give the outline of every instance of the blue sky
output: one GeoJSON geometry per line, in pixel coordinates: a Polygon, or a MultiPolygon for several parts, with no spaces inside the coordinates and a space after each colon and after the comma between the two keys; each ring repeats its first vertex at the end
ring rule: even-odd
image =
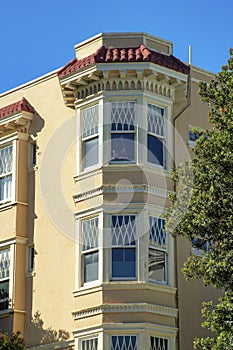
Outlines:
{"type": "Polygon", "coordinates": [[[222,65],[226,63],[229,56],[229,49],[233,44],[233,27],[232,22],[233,0],[176,0],[160,0],[134,1],[124,0],[110,1],[52,0],[31,1],[27,0],[13,0],[11,1],[1,1],[0,8],[1,17],[0,26],[0,40],[1,44],[0,65],[1,69],[0,86],[0,93],[24,83],[63,66],[74,57],[74,45],[101,32],[145,32],[173,42],[175,56],[186,62],[188,61],[188,46],[192,44],[193,58],[193,64],[197,66],[216,73],[220,70],[222,65]]]}

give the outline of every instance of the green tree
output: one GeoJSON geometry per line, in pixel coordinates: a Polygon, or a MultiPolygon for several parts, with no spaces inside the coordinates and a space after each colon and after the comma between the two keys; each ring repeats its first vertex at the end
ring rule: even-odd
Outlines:
{"type": "Polygon", "coordinates": [[[9,335],[0,331],[0,350],[23,350],[25,349],[25,345],[24,341],[20,336],[20,332],[14,333],[13,333],[9,335]]]}
{"type": "Polygon", "coordinates": [[[177,185],[177,193],[172,198],[173,204],[168,213],[166,230],[176,236],[181,235],[187,237],[191,242],[195,238],[196,244],[208,242],[210,248],[206,250],[202,257],[191,254],[185,263],[183,270],[186,279],[202,279],[205,285],[209,285],[222,290],[223,294],[215,305],[212,301],[204,304],[202,312],[204,321],[201,325],[213,332],[213,337],[194,340],[194,349],[215,350],[224,350],[233,349],[233,49],[231,49],[228,64],[222,67],[222,71],[217,74],[208,84],[204,82],[200,84],[200,94],[202,101],[209,104],[209,121],[212,129],[203,132],[199,130],[200,136],[193,150],[194,158],[189,164],[184,164],[176,169],[174,178],[177,185]]]}

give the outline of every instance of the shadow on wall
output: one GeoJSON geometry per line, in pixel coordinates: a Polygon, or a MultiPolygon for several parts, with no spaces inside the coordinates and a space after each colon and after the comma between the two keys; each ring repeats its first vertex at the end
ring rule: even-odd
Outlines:
{"type": "Polygon", "coordinates": [[[44,322],[41,317],[41,315],[39,311],[37,311],[31,321],[32,325],[32,330],[33,338],[38,340],[40,345],[41,344],[46,344],[68,340],[70,336],[69,332],[62,330],[61,329],[57,330],[52,329],[52,327],[44,328],[44,322]]]}

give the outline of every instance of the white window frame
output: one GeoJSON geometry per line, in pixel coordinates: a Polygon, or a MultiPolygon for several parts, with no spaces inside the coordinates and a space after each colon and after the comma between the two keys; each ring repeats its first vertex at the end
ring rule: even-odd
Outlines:
{"type": "Polygon", "coordinates": [[[119,99],[116,101],[109,101],[110,107],[110,159],[110,164],[133,164],[137,163],[137,149],[136,145],[137,139],[137,107],[136,109],[137,104],[135,100],[119,100],[119,99]],[[128,142],[133,142],[133,147],[134,159],[132,160],[121,159],[115,160],[114,159],[112,155],[113,152],[112,147],[112,135],[119,135],[122,134],[127,135],[131,134],[134,136],[132,140],[128,142]],[[133,122],[133,124],[128,124],[134,126],[134,130],[133,128],[131,131],[130,126],[128,130],[124,130],[124,129],[123,125],[127,125],[127,123],[124,123],[120,122],[120,118],[119,117],[119,122],[116,123],[113,118],[112,112],[114,104],[115,105],[117,106],[121,104],[127,106],[128,103],[130,109],[130,104],[134,105],[134,119],[132,116],[133,122]],[[116,125],[116,129],[112,129],[113,124],[121,124],[122,126],[122,130],[118,129],[118,126],[116,125]]]}
{"type": "Polygon", "coordinates": [[[124,213],[110,214],[110,223],[111,230],[110,228],[111,234],[110,232],[111,238],[111,267],[110,280],[113,281],[133,281],[137,280],[138,271],[137,270],[137,253],[138,249],[137,230],[137,215],[136,213],[132,213],[122,212],[124,213]],[[113,244],[112,239],[113,241],[112,228],[112,217],[114,217],[115,216],[130,216],[134,217],[134,223],[135,227],[134,238],[135,236],[134,244],[113,244]],[[127,249],[134,249],[135,253],[135,276],[125,277],[117,276],[113,276],[113,250],[116,249],[124,249],[124,251],[127,249]]]}
{"type": "Polygon", "coordinates": [[[138,345],[138,335],[136,334],[129,334],[123,333],[121,334],[117,333],[119,334],[114,334],[110,335],[110,350],[139,350],[138,345]],[[125,346],[122,348],[121,348],[117,345],[118,346],[114,348],[112,342],[112,338],[114,337],[135,337],[136,339],[136,343],[133,349],[131,345],[129,349],[126,349],[125,346]]]}
{"type": "Polygon", "coordinates": [[[166,114],[167,112],[166,107],[160,105],[154,102],[147,101],[147,105],[146,124],[147,135],[146,142],[147,153],[146,158],[147,163],[151,166],[155,166],[162,169],[166,169],[167,167],[167,154],[166,150],[167,136],[167,119],[166,114]],[[163,148],[162,152],[164,153],[162,155],[163,159],[163,165],[152,162],[150,162],[148,158],[149,158],[148,137],[151,136],[159,140],[162,144],[163,148]],[[156,108],[161,109],[163,112],[162,119],[163,117],[163,128],[162,126],[163,131],[163,135],[155,131],[149,130],[149,123],[148,119],[149,119],[148,113],[149,115],[150,106],[156,108]]]}
{"type": "Polygon", "coordinates": [[[151,335],[150,333],[149,338],[149,350],[169,350],[170,348],[170,341],[169,341],[170,339],[166,337],[157,335],[151,335]],[[157,348],[151,346],[151,338],[156,338],[161,340],[162,341],[167,341],[167,348],[164,347],[164,344],[159,345],[159,347],[155,347],[157,348]]]}
{"type": "Polygon", "coordinates": [[[11,152],[10,150],[11,156],[11,163],[10,167],[11,167],[10,171],[6,172],[0,173],[0,180],[5,178],[10,178],[10,184],[7,186],[3,186],[2,190],[0,187],[0,191],[4,192],[3,193],[3,195],[2,200],[0,197],[0,204],[8,202],[11,202],[13,197],[13,180],[14,182],[13,175],[14,169],[13,167],[14,163],[13,154],[14,150],[13,149],[13,145],[14,144],[10,143],[2,146],[0,146],[0,152],[3,150],[5,150],[11,147],[11,152]],[[7,193],[6,192],[6,187],[7,187],[9,186],[8,190],[7,188],[7,193]],[[11,193],[8,194],[8,191],[9,192],[11,193]]]}
{"type": "Polygon", "coordinates": [[[81,166],[81,171],[85,172],[93,169],[98,168],[98,167],[100,163],[100,146],[99,148],[100,142],[100,108],[99,104],[93,104],[95,105],[90,105],[82,107],[79,112],[79,118],[80,128],[81,156],[80,162],[81,166]],[[92,164],[89,166],[85,166],[85,159],[86,155],[85,151],[85,147],[87,143],[87,142],[97,139],[98,160],[96,163],[92,164]],[[85,128],[84,127],[84,114],[89,112],[87,111],[95,110],[96,108],[97,118],[97,123],[93,124],[93,126],[89,128],[91,129],[85,128]]]}
{"type": "Polygon", "coordinates": [[[13,308],[13,293],[14,275],[14,260],[15,244],[13,243],[3,243],[5,244],[0,244],[0,251],[4,251],[8,250],[9,252],[10,265],[9,266],[9,276],[5,278],[1,278],[0,281],[2,282],[9,281],[8,296],[8,308],[0,311],[0,313],[8,312],[8,310],[13,308]]]}
{"type": "Polygon", "coordinates": [[[82,339],[80,339],[79,349],[82,350],[98,350],[99,346],[99,340],[98,336],[96,336],[90,337],[90,335],[87,339],[87,337],[82,339]],[[83,347],[83,343],[86,342],[91,341],[93,340],[97,340],[97,346],[95,349],[93,346],[89,347],[90,346],[83,347]]]}
{"type": "Polygon", "coordinates": [[[81,253],[81,266],[82,272],[81,270],[82,281],[82,285],[84,286],[90,284],[95,284],[99,281],[100,277],[100,228],[99,226],[100,224],[98,215],[95,215],[95,216],[83,218],[80,223],[81,227],[81,240],[82,244],[81,253]],[[83,245],[84,225],[83,227],[84,222],[86,222],[97,219],[98,227],[97,225],[98,233],[98,239],[97,246],[92,247],[88,249],[83,249],[83,245]],[[85,256],[90,255],[95,255],[93,254],[98,254],[98,260],[97,264],[98,270],[98,275],[96,279],[88,281],[85,281],[85,256]]]}
{"type": "Polygon", "coordinates": [[[150,282],[168,285],[168,236],[165,231],[164,233],[165,235],[165,243],[163,244],[156,244],[156,242],[152,245],[150,242],[150,235],[151,229],[150,222],[150,218],[157,220],[157,224],[158,222],[158,220],[162,220],[164,223],[164,219],[160,217],[153,215],[149,214],[148,217],[148,224],[149,228],[148,237],[148,278],[150,282]],[[149,274],[150,270],[150,261],[149,256],[151,251],[158,252],[162,252],[164,255],[164,280],[150,278],[149,274]]]}
{"type": "Polygon", "coordinates": [[[4,137],[0,138],[0,149],[12,145],[12,169],[11,173],[12,175],[11,192],[11,196],[8,198],[1,200],[0,201],[0,207],[6,205],[7,205],[15,201],[16,199],[16,173],[17,165],[16,167],[17,155],[17,145],[18,133],[13,133],[15,134],[8,135],[4,137]]]}

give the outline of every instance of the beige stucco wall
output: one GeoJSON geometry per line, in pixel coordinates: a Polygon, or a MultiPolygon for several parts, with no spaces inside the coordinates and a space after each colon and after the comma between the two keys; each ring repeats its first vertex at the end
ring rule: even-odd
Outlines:
{"type": "MultiPolygon", "coordinates": [[[[75,245],[73,241],[56,227],[56,223],[52,222],[49,217],[49,211],[44,207],[43,196],[40,187],[40,165],[48,142],[58,127],[70,117],[74,115],[74,111],[65,107],[62,97],[58,79],[56,75],[51,75],[45,79],[25,86],[20,89],[1,97],[0,102],[1,107],[8,105],[25,97],[35,109],[36,113],[30,129],[30,133],[36,141],[37,147],[37,168],[28,172],[28,158],[27,151],[28,145],[26,141],[20,141],[20,147],[18,147],[18,172],[17,201],[25,203],[29,202],[30,210],[27,205],[17,204],[11,208],[0,212],[1,230],[1,240],[17,235],[29,237],[29,244],[34,243],[35,251],[35,270],[33,274],[27,274],[26,245],[17,245],[16,256],[15,285],[17,289],[15,293],[15,309],[26,311],[25,338],[28,345],[37,345],[49,335],[56,340],[55,331],[63,330],[70,333],[73,328],[73,321],[71,313],[73,309],[73,298],[72,291],[74,287],[75,245]],[[36,313],[41,316],[35,318],[36,313]]],[[[66,162],[65,178],[64,195],[71,208],[73,202],[72,195],[76,192],[73,177],[75,173],[75,148],[70,147],[66,162]]],[[[24,314],[18,313],[15,318],[14,329],[24,330],[24,314]]],[[[56,193],[53,193],[53,199],[59,209],[60,205],[56,201],[56,193]]],[[[49,172],[43,176],[49,177],[56,175],[49,172]]],[[[60,176],[62,181],[63,175],[62,168],[60,176]]],[[[56,149],[54,149],[54,157],[56,157],[56,149]]]]}
{"type": "MultiPolygon", "coordinates": [[[[83,192],[91,191],[104,185],[114,185],[123,177],[135,185],[148,185],[172,192],[173,184],[170,175],[139,167],[133,171],[118,168],[113,173],[109,166],[93,175],[76,175],[76,148],[73,130],[69,129],[69,120],[76,117],[74,110],[65,106],[59,81],[55,73],[1,96],[0,107],[8,105],[25,97],[36,110],[29,132],[37,147],[37,166],[28,169],[27,141],[18,141],[18,155],[20,162],[17,170],[18,178],[17,196],[18,203],[0,212],[0,220],[1,224],[0,239],[4,240],[17,236],[24,237],[28,239],[16,245],[15,296],[15,306],[17,310],[13,328],[23,330],[27,345],[35,345],[44,342],[57,340],[56,332],[61,331],[63,339],[70,337],[73,330],[100,326],[104,323],[143,322],[170,326],[174,328],[178,326],[176,317],[147,313],[137,313],[128,315],[124,313],[98,314],[74,320],[72,313],[96,307],[102,304],[127,303],[145,303],[158,305],[174,309],[179,308],[179,330],[181,345],[180,350],[191,350],[193,336],[200,334],[200,301],[208,297],[212,290],[202,287],[199,281],[187,283],[180,272],[183,263],[190,251],[190,246],[178,238],[176,257],[173,268],[175,286],[168,288],[144,283],[134,288],[126,283],[125,288],[112,284],[108,289],[108,283],[99,289],[91,289],[86,291],[73,293],[76,285],[76,245],[71,230],[75,219],[71,214],[66,231],[62,230],[59,224],[66,211],[77,214],[100,206],[105,202],[115,201],[116,195],[111,193],[96,196],[88,200],[82,199],[75,204],[73,197],[83,192]],[[27,272],[27,244],[35,246],[35,268],[33,273],[27,272]],[[68,145],[63,162],[58,170],[51,165],[59,154],[61,144],[68,145]],[[59,183],[62,190],[63,200],[53,183],[59,183]],[[54,218],[51,207],[56,209],[58,222],[54,218]],[[52,184],[50,188],[41,187],[42,183],[52,184]],[[51,164],[44,165],[51,158],[51,164]],[[46,203],[48,196],[51,201],[46,203]]],[[[179,135],[184,141],[184,145],[175,138],[176,163],[183,161],[193,151],[188,152],[182,147],[188,143],[188,126],[192,125],[204,128],[208,127],[207,117],[209,109],[199,101],[197,79],[209,79],[209,74],[198,70],[191,72],[193,77],[191,103],[174,123],[179,135]]],[[[171,204],[166,197],[162,198],[154,194],[136,193],[132,198],[132,203],[146,203],[155,207],[163,206],[167,207],[171,204]]],[[[75,48],[78,56],[85,55],[100,44],[98,40],[83,49],[75,48]]],[[[172,49],[171,43],[165,41],[153,45],[169,53],[172,49]]],[[[10,323],[11,318],[4,318],[3,323],[10,323]]],[[[123,42],[116,39],[117,46],[123,42]]],[[[136,45],[139,40],[129,42],[136,45]]],[[[121,200],[129,197],[122,195],[121,200]]]]}

